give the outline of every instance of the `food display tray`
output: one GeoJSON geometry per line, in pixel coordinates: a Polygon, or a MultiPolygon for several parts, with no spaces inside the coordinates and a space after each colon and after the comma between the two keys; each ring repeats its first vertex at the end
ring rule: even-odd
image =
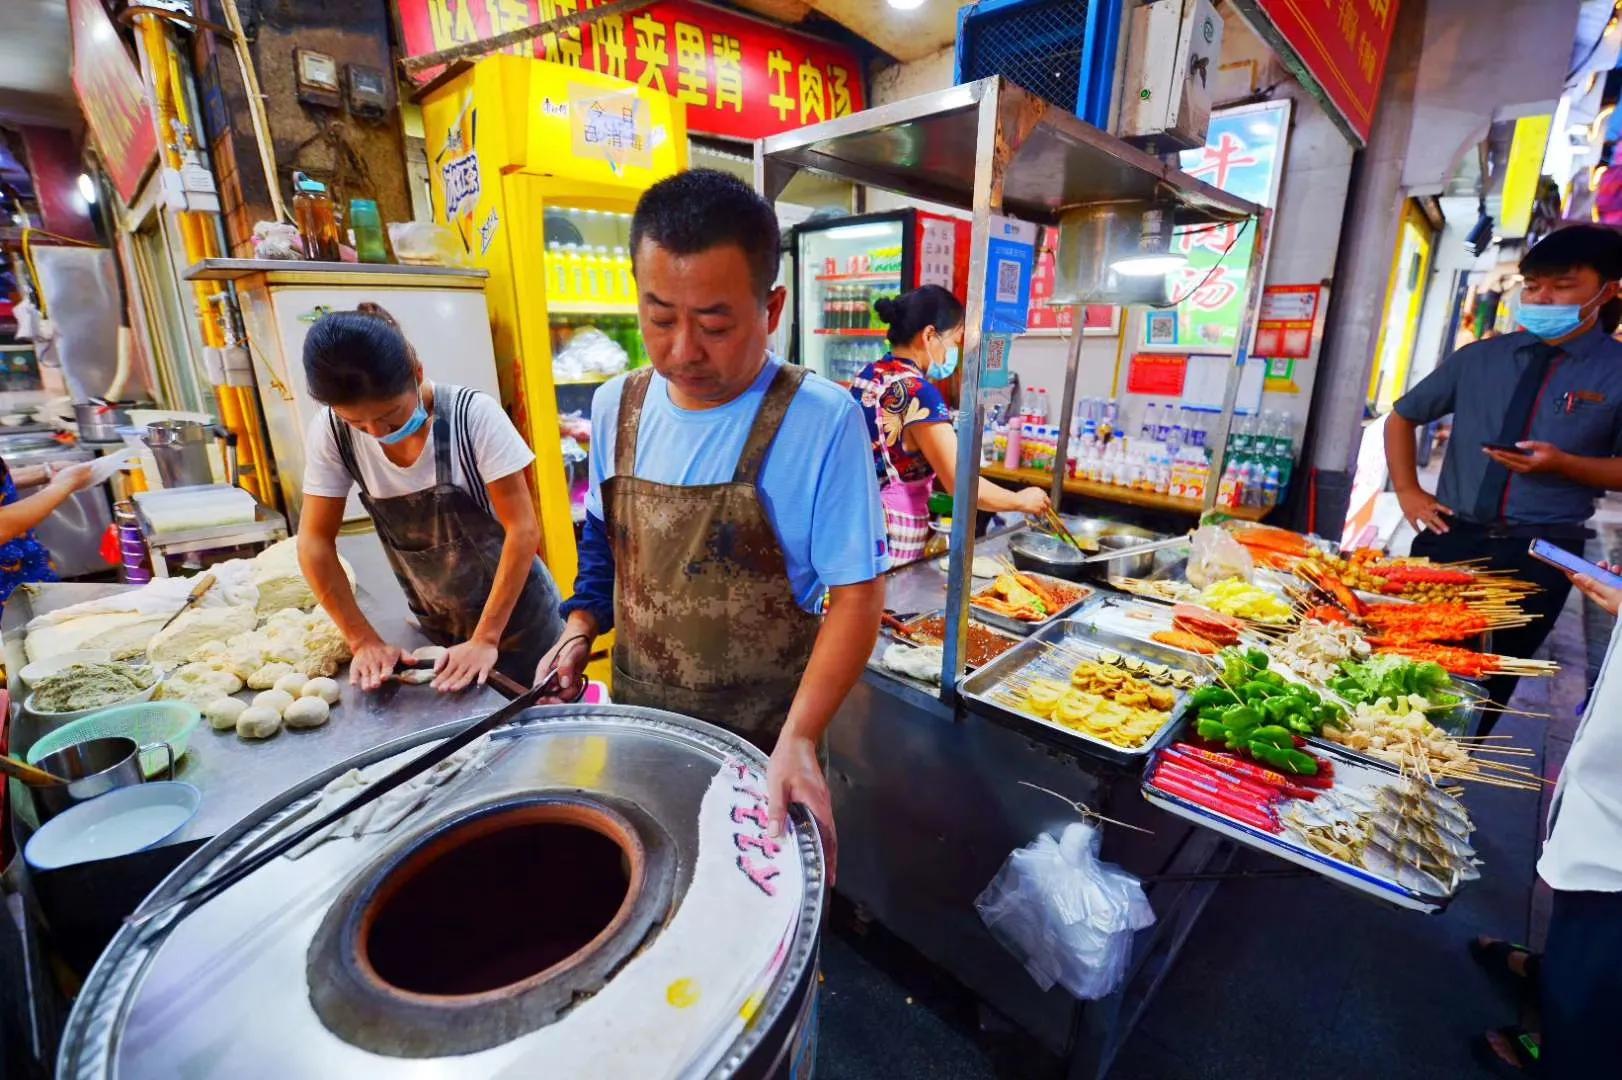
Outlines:
{"type": "Polygon", "coordinates": [[[1110,596],[1101,603],[1088,609],[1080,621],[1091,623],[1097,633],[1115,635],[1158,649],[1163,649],[1182,658],[1182,666],[1211,663],[1215,655],[1185,650],[1151,640],[1152,633],[1173,629],[1171,606],[1149,600],[1120,596],[1110,596]]]}
{"type": "MultiPolygon", "coordinates": [[[[1274,855],[1354,890],[1401,907],[1429,914],[1443,911],[1453,898],[1434,898],[1413,891],[1368,870],[1325,855],[1283,833],[1273,835],[1156,787],[1150,778],[1159,756],[1159,746],[1146,768],[1140,790],[1146,801],[1170,814],[1222,834],[1249,848],[1274,855]]],[[[1400,780],[1400,773],[1382,763],[1374,762],[1333,745],[1314,745],[1314,753],[1335,760],[1335,788],[1351,787],[1369,789],[1390,785],[1400,780]]]]}
{"type": "Polygon", "coordinates": [[[1050,645],[1059,645],[1092,659],[1105,650],[1199,673],[1184,654],[1153,644],[1140,642],[1123,636],[1095,630],[1085,620],[1069,619],[1048,626],[959,683],[959,695],[968,709],[1046,743],[1086,753],[1119,764],[1137,766],[1179,726],[1192,692],[1188,689],[1179,690],[1166,723],[1140,747],[1130,749],[1117,746],[1061,724],[1020,711],[995,697],[1005,682],[1018,672],[1069,682],[1071,664],[1050,658],[1050,645]]]}
{"type": "MultiPolygon", "coordinates": [[[[1025,636],[1009,632],[988,622],[982,617],[983,613],[976,613],[970,617],[970,623],[978,625],[992,635],[1009,642],[1011,647],[1025,640],[1025,636]]],[[[946,616],[943,608],[913,616],[905,620],[908,628],[914,630],[927,619],[946,616]]],[[[965,655],[965,665],[968,670],[976,670],[978,666],[970,661],[965,655]]],[[[893,639],[900,640],[892,631],[886,631],[887,635],[893,639]]],[[[1006,655],[1008,650],[999,655],[1006,655]]]]}
{"type": "MultiPolygon", "coordinates": [[[[1021,637],[1026,637],[1072,616],[1079,611],[1102,601],[1102,593],[1094,586],[1070,581],[1042,573],[1020,571],[1027,576],[1047,585],[1084,590],[1078,599],[1042,620],[1034,622],[1027,622],[995,613],[974,604],[974,596],[970,596],[970,616],[988,626],[1004,630],[1021,637]]],[[[974,590],[976,594],[987,591],[982,588],[974,590]]]]}

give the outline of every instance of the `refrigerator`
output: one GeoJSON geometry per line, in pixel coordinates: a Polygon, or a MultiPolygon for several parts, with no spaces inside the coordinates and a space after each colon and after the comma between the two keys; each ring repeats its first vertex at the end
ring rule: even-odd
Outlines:
{"type": "Polygon", "coordinates": [[[537,455],[533,476],[544,559],[565,595],[571,592],[578,565],[577,532],[584,522],[592,397],[604,381],[647,362],[637,325],[637,294],[630,270],[629,217],[648,186],[687,167],[685,107],[662,92],[587,70],[505,54],[490,56],[430,85],[421,99],[434,214],[465,262],[486,272],[495,364],[503,402],[537,455]]]}
{"type": "Polygon", "coordinates": [[[874,301],[928,284],[942,285],[963,299],[966,289],[970,221],[913,209],[808,221],[793,229],[794,282],[791,360],[846,386],[865,365],[885,355],[887,330],[873,309],[874,301]]]}

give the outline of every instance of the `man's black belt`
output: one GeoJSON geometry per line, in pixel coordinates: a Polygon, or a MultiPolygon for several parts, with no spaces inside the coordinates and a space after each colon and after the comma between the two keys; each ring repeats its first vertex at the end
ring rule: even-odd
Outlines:
{"type": "Polygon", "coordinates": [[[1485,525],[1474,522],[1453,519],[1449,522],[1449,532],[1480,536],[1490,539],[1513,539],[1586,540],[1596,536],[1595,531],[1579,523],[1547,524],[1532,524],[1501,522],[1485,525]]]}

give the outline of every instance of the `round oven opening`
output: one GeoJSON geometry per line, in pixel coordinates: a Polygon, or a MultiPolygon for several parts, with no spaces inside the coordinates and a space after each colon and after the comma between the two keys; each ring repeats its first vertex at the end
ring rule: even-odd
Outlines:
{"type": "Polygon", "coordinates": [[[358,945],[359,959],[389,988],[409,994],[446,997],[486,994],[532,981],[583,953],[612,926],[640,888],[641,848],[623,822],[599,810],[576,804],[533,804],[477,818],[445,833],[409,856],[382,879],[362,915],[358,945]]]}

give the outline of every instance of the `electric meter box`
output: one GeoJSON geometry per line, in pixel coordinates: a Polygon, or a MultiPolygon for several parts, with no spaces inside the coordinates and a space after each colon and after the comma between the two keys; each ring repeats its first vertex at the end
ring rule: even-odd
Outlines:
{"type": "Polygon", "coordinates": [[[1211,0],[1158,0],[1133,10],[1120,121],[1120,137],[1159,154],[1204,146],[1209,124],[1213,91],[1220,60],[1223,23],[1211,0]]]}

